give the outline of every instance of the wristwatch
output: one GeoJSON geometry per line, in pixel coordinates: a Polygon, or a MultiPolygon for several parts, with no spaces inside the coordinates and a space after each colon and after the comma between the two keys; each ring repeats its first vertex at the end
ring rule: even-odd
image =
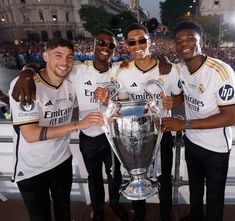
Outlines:
{"type": "Polygon", "coordinates": [[[186,120],[185,123],[185,129],[192,129],[192,120],[186,120]]]}

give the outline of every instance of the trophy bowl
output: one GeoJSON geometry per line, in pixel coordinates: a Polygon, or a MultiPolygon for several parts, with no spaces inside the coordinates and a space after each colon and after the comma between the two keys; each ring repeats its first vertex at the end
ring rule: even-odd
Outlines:
{"type": "Polygon", "coordinates": [[[162,113],[161,108],[157,108],[155,100],[130,100],[124,101],[111,99],[106,112],[106,118],[105,133],[114,152],[123,166],[127,171],[131,179],[125,181],[121,186],[120,191],[124,197],[130,200],[139,200],[146,199],[154,195],[158,189],[157,181],[153,181],[147,177],[148,170],[159,148],[162,135],[162,133],[159,127],[160,125],[162,113]]]}

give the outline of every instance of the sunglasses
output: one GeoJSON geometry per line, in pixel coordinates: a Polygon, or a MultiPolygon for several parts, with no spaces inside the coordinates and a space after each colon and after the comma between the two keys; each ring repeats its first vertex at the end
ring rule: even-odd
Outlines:
{"type": "Polygon", "coordinates": [[[146,44],[148,39],[146,38],[142,38],[138,40],[137,41],[133,40],[128,41],[127,44],[130,46],[135,46],[137,43],[138,41],[138,44],[142,44],[140,45],[146,44]]]}
{"type": "Polygon", "coordinates": [[[96,40],[96,44],[101,47],[107,47],[112,50],[115,49],[116,45],[114,43],[110,42],[108,43],[103,40],[96,40]]]}

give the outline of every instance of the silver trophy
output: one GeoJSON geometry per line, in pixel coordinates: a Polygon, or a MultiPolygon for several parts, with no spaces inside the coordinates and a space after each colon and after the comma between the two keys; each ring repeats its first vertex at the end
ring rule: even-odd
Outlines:
{"type": "Polygon", "coordinates": [[[108,85],[110,93],[109,103],[106,111],[104,114],[105,123],[104,130],[108,140],[114,152],[123,166],[129,174],[130,178],[123,183],[120,190],[123,196],[130,200],[140,200],[148,198],[154,195],[157,191],[157,182],[148,178],[147,176],[148,170],[154,159],[154,157],[158,151],[162,135],[160,128],[161,122],[161,118],[168,114],[164,111],[160,101],[154,98],[154,95],[148,91],[148,87],[153,85],[165,94],[165,92],[160,82],[156,80],[150,80],[145,85],[145,93],[149,95],[150,100],[127,100],[123,101],[117,99],[118,91],[118,87],[114,84],[108,85]]]}

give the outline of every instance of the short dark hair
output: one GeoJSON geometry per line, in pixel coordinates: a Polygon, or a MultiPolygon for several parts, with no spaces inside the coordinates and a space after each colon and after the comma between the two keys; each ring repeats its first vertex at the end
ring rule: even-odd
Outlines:
{"type": "Polygon", "coordinates": [[[125,39],[127,39],[128,33],[134,30],[143,30],[145,34],[147,34],[148,36],[149,33],[147,28],[145,28],[147,27],[139,23],[133,23],[131,24],[127,27],[127,28],[125,32],[125,36],[124,34],[125,39]]]}
{"type": "Polygon", "coordinates": [[[106,34],[109,35],[115,39],[115,36],[113,32],[109,30],[105,29],[103,29],[95,33],[95,39],[98,35],[102,34],[106,34]]]}
{"type": "Polygon", "coordinates": [[[174,38],[175,38],[177,33],[182,30],[185,29],[190,29],[199,34],[201,38],[203,34],[203,30],[201,25],[195,22],[191,21],[181,21],[183,22],[178,23],[175,28],[174,33],[174,38]]]}
{"type": "Polygon", "coordinates": [[[54,49],[58,47],[66,47],[70,49],[74,52],[74,45],[70,42],[66,40],[61,38],[56,38],[58,39],[52,39],[48,41],[46,45],[45,50],[49,49],[50,50],[54,49]]]}

